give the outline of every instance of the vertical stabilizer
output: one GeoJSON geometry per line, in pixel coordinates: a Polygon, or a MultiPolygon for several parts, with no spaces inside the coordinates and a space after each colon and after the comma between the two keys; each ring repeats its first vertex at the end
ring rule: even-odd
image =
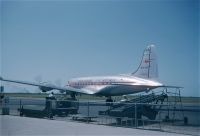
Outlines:
{"type": "Polygon", "coordinates": [[[142,60],[137,70],[133,73],[132,74],[132,75],[143,78],[157,78],[158,76],[158,72],[157,59],[155,51],[155,46],[153,45],[149,45],[144,51],[143,55],[142,60]]]}

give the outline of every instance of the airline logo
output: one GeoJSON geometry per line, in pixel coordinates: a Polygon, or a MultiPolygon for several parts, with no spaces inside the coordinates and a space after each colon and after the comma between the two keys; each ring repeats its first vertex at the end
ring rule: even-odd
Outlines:
{"type": "Polygon", "coordinates": [[[147,63],[152,62],[150,60],[146,60],[143,62],[147,63]]]}

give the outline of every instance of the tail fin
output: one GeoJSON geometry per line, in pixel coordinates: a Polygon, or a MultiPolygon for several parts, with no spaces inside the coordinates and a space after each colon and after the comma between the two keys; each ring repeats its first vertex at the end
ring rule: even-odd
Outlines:
{"type": "Polygon", "coordinates": [[[142,60],[137,70],[133,73],[132,74],[132,75],[143,78],[157,78],[158,76],[158,72],[157,59],[155,51],[155,46],[153,45],[149,45],[144,51],[142,60]]]}

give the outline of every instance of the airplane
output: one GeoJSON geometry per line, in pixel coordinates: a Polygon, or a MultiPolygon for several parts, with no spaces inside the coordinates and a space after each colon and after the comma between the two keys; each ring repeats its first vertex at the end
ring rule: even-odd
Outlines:
{"type": "Polygon", "coordinates": [[[0,80],[6,82],[11,82],[21,84],[29,85],[38,87],[44,92],[50,91],[54,89],[59,90],[63,92],[69,93],[73,99],[75,99],[75,95],[78,94],[86,94],[90,95],[103,96],[107,97],[107,102],[112,102],[111,96],[117,96],[131,94],[143,92],[147,92],[153,89],[160,87],[166,87],[166,86],[158,81],[158,70],[157,57],[155,51],[155,45],[150,45],[148,46],[147,46],[143,53],[143,56],[140,64],[137,70],[134,72],[130,74],[125,74],[113,76],[88,77],[76,78],[69,80],[65,86],[64,87],[60,87],[55,85],[46,83],[47,84],[29,82],[25,81],[12,80],[3,78],[4,77],[0,77],[0,80]]]}

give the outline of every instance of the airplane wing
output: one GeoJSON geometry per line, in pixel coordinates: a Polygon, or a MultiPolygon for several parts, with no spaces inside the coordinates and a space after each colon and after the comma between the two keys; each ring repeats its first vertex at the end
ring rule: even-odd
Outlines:
{"type": "Polygon", "coordinates": [[[49,91],[54,89],[67,92],[81,93],[84,94],[93,94],[95,93],[89,90],[83,89],[78,89],[68,86],[61,87],[51,84],[46,84],[38,83],[23,81],[15,80],[7,79],[0,77],[1,82],[2,81],[15,83],[19,84],[23,84],[33,86],[39,87],[43,92],[49,91]]]}

